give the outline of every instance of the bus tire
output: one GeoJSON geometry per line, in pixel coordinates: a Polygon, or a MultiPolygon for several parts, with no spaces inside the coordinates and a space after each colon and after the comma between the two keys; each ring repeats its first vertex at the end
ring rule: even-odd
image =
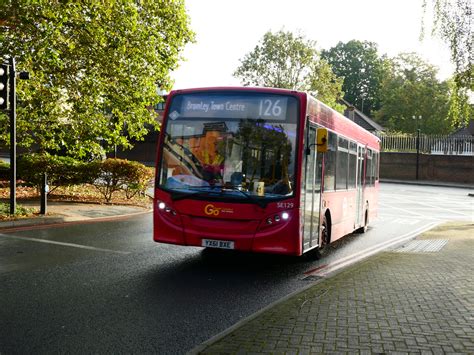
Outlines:
{"type": "Polygon", "coordinates": [[[355,232],[360,234],[365,233],[367,232],[368,228],[368,208],[365,213],[364,221],[364,225],[356,230],[355,232]]]}
{"type": "Polygon", "coordinates": [[[329,213],[326,213],[323,218],[321,226],[321,230],[320,243],[319,250],[323,250],[326,249],[330,242],[331,226],[329,213]]]}

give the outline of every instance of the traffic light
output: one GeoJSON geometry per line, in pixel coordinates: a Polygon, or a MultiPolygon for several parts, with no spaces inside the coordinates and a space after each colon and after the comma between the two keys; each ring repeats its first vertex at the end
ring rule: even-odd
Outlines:
{"type": "Polygon", "coordinates": [[[0,110],[3,110],[8,109],[9,95],[9,79],[8,70],[9,66],[5,64],[0,64],[0,110]]]}

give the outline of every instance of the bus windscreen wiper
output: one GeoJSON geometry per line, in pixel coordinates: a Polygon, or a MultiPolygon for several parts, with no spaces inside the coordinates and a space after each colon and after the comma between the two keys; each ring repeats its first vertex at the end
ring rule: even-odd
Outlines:
{"type": "Polygon", "coordinates": [[[258,205],[259,207],[264,208],[268,205],[269,201],[268,201],[264,199],[257,199],[251,195],[233,185],[226,185],[224,186],[223,186],[221,191],[229,190],[231,191],[235,191],[240,193],[244,196],[251,202],[258,205]]]}
{"type": "Polygon", "coordinates": [[[188,192],[178,191],[174,190],[170,191],[172,200],[175,201],[198,195],[202,195],[206,196],[211,193],[216,193],[221,191],[219,190],[215,191],[211,191],[216,188],[218,187],[204,186],[192,186],[185,189],[192,190],[198,190],[196,191],[188,192]]]}
{"type": "Polygon", "coordinates": [[[194,186],[186,188],[186,190],[195,190],[191,192],[178,191],[174,190],[170,191],[172,200],[175,201],[184,199],[195,196],[208,196],[212,194],[221,194],[227,190],[240,193],[248,200],[252,203],[257,205],[262,208],[265,208],[268,204],[270,202],[265,199],[258,199],[234,186],[226,185],[227,186],[217,186],[194,186]]]}

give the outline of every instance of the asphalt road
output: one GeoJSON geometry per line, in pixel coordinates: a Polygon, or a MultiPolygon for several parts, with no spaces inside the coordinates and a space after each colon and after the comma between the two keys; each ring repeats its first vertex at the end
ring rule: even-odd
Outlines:
{"type": "Polygon", "coordinates": [[[474,198],[468,196],[469,191],[464,189],[388,184],[383,184],[381,190],[379,216],[365,235],[349,236],[338,242],[319,260],[305,260],[289,257],[235,253],[220,251],[210,252],[197,248],[188,248],[154,243],[151,239],[152,224],[151,214],[120,221],[39,229],[0,235],[0,354],[31,353],[152,353],[181,354],[253,313],[290,293],[310,285],[313,280],[312,271],[322,266],[364,256],[364,252],[404,236],[410,238],[420,231],[446,220],[463,220],[474,221],[474,198]]]}

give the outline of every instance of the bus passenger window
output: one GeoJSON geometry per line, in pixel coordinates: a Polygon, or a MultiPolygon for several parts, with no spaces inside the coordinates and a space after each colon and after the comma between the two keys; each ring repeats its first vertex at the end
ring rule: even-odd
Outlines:
{"type": "Polygon", "coordinates": [[[336,190],[342,190],[347,189],[348,162],[348,140],[343,138],[339,137],[339,141],[337,153],[337,158],[336,181],[336,190]]]}
{"type": "Polygon", "coordinates": [[[375,172],[374,170],[375,181],[379,181],[379,176],[380,158],[380,153],[376,152],[375,154],[374,152],[374,162],[375,162],[374,166],[375,172]]]}
{"type": "Polygon", "coordinates": [[[336,170],[336,157],[337,141],[337,137],[333,132],[328,132],[328,150],[325,154],[324,173],[324,191],[330,191],[335,190],[336,170]]]}
{"type": "Polygon", "coordinates": [[[357,161],[357,144],[350,141],[349,146],[349,161],[348,182],[348,188],[351,189],[356,187],[356,183],[357,161]]]}
{"type": "Polygon", "coordinates": [[[372,186],[374,185],[373,172],[373,151],[370,149],[367,150],[366,171],[366,177],[365,182],[366,180],[366,186],[372,186]]]}

